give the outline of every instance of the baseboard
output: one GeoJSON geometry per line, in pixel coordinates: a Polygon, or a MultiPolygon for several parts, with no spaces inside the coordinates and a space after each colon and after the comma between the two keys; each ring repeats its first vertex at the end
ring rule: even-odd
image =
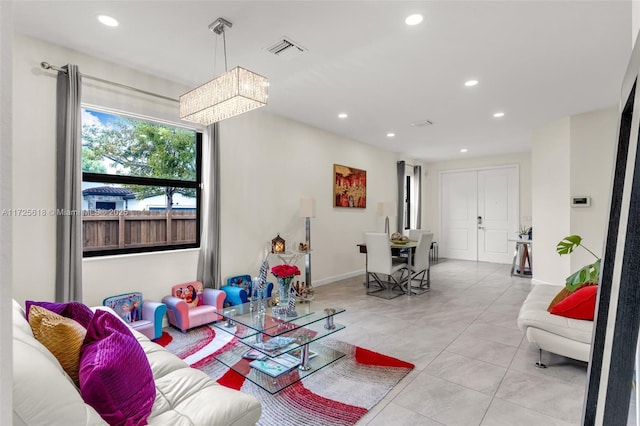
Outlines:
{"type": "Polygon", "coordinates": [[[558,285],[557,283],[552,283],[548,282],[533,278],[530,282],[534,285],[549,285],[553,286],[562,287],[562,285],[558,285]]]}
{"type": "Polygon", "coordinates": [[[351,278],[365,274],[365,270],[364,269],[360,270],[354,271],[351,272],[322,279],[318,280],[312,280],[312,285],[317,287],[323,285],[328,284],[345,279],[351,278]]]}

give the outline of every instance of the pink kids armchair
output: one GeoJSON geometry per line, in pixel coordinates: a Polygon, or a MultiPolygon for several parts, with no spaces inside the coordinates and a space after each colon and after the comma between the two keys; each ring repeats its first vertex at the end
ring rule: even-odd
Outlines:
{"type": "Polygon", "coordinates": [[[159,338],[162,333],[162,326],[163,318],[167,310],[166,304],[143,300],[142,293],[136,292],[107,297],[103,301],[103,305],[112,309],[132,328],[140,332],[152,340],[159,338]]]}
{"type": "Polygon", "coordinates": [[[225,295],[224,291],[208,288],[203,288],[202,282],[195,281],[172,286],[171,295],[163,297],[163,303],[167,305],[167,316],[170,324],[179,329],[184,333],[189,329],[216,321],[223,318],[217,312],[222,312],[225,295]]]}

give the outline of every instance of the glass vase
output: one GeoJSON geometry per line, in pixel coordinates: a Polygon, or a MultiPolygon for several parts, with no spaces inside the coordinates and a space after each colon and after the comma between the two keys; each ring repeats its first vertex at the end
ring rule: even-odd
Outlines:
{"type": "Polygon", "coordinates": [[[290,288],[291,282],[294,277],[288,277],[284,278],[277,278],[279,289],[279,301],[278,305],[286,306],[288,303],[290,288]]]}

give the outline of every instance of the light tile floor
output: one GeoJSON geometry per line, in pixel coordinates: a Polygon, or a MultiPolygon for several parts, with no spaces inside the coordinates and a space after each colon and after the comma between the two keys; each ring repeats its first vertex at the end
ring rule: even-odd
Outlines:
{"type": "Polygon", "coordinates": [[[375,426],[404,425],[506,425],[580,425],[588,364],[545,352],[543,360],[549,368],[539,369],[534,367],[539,351],[529,343],[517,327],[517,317],[521,305],[531,289],[531,279],[509,276],[510,265],[504,265],[442,259],[431,267],[431,291],[425,294],[388,300],[365,295],[364,276],[317,287],[314,304],[345,307],[346,311],[334,320],[347,326],[335,338],[414,363],[417,367],[357,424],[375,426]]]}

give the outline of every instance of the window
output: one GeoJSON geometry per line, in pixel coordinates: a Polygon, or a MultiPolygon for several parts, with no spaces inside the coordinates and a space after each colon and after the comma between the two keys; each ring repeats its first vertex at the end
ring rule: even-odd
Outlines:
{"type": "Polygon", "coordinates": [[[190,129],[84,108],[82,112],[82,172],[83,253],[85,257],[197,247],[200,241],[200,198],[202,133],[190,129]]]}

